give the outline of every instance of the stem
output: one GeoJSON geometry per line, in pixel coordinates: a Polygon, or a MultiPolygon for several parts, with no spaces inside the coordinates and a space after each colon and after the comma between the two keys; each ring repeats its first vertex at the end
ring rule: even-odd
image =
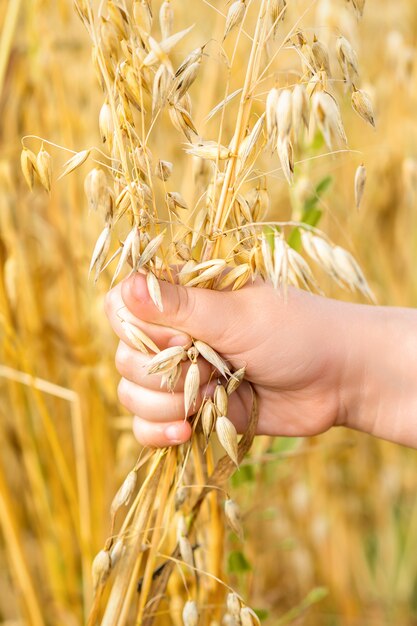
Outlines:
{"type": "Polygon", "coordinates": [[[173,478],[175,474],[176,460],[176,448],[171,448],[168,452],[164,465],[164,475],[161,479],[158,491],[158,508],[154,524],[155,528],[153,533],[142,585],[142,590],[140,596],[137,622],[142,623],[147,602],[152,583],[152,576],[156,558],[158,553],[161,531],[163,527],[163,519],[165,512],[166,503],[173,478]]]}
{"type": "Polygon", "coordinates": [[[1,100],[9,58],[14,34],[16,27],[22,0],[14,0],[9,2],[7,11],[0,40],[0,100],[1,100]]]}
{"type": "Polygon", "coordinates": [[[42,614],[41,604],[35,590],[34,581],[28,568],[28,558],[24,553],[22,547],[23,543],[18,531],[16,520],[16,515],[13,513],[12,506],[13,499],[16,503],[16,494],[12,497],[4,480],[2,472],[0,470],[0,525],[3,531],[4,538],[7,545],[13,577],[19,591],[19,598],[21,602],[25,607],[27,616],[32,626],[46,626],[42,614]]]}
{"type": "MultiPolygon", "coordinates": [[[[91,37],[98,54],[97,58],[100,68],[101,74],[105,84],[113,119],[115,122],[114,126],[115,130],[116,141],[120,158],[126,179],[127,184],[130,185],[131,181],[129,168],[119,124],[117,122],[118,119],[115,100],[112,88],[103,55],[103,51],[98,40],[94,22],[94,18],[91,6],[89,6],[88,9],[91,28],[91,37]]],[[[136,200],[131,192],[132,203],[135,204],[136,200]]]]}
{"type": "Polygon", "coordinates": [[[135,575],[142,553],[141,546],[144,541],[143,530],[148,528],[148,522],[152,513],[163,467],[162,453],[158,452],[142,486],[134,519],[129,529],[131,536],[126,546],[126,550],[121,561],[118,565],[117,572],[102,621],[100,626],[124,626],[127,618],[125,607],[129,606],[136,587],[135,575]]]}
{"type": "MultiPolygon", "coordinates": [[[[235,131],[231,144],[231,148],[232,155],[228,163],[213,226],[212,234],[218,231],[226,213],[227,202],[234,184],[233,178],[235,171],[237,156],[237,150],[242,138],[248,117],[249,117],[251,108],[251,94],[253,86],[255,63],[260,42],[263,24],[263,18],[267,4],[270,0],[262,0],[254,36],[243,89],[241,96],[235,131]]],[[[209,241],[205,250],[203,260],[209,260],[212,256],[218,245],[216,241],[209,241]]]]}
{"type": "Polygon", "coordinates": [[[76,474],[78,493],[78,505],[73,483],[69,469],[63,456],[51,418],[40,397],[34,394],[34,398],[40,414],[43,418],[45,430],[62,484],[68,500],[69,509],[72,515],[75,529],[78,534],[83,548],[81,552],[82,558],[84,602],[85,608],[91,601],[90,574],[91,526],[89,487],[85,440],[82,422],[82,414],[79,396],[75,391],[57,385],[31,375],[0,364],[0,376],[27,386],[32,389],[61,399],[69,403],[70,409],[76,464],[76,474]],[[79,510],[78,520],[76,514],[79,510]]]}

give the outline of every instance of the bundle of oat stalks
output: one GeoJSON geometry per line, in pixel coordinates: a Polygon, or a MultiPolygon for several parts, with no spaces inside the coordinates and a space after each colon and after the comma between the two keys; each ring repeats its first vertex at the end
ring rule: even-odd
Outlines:
{"type": "MultiPolygon", "coordinates": [[[[145,271],[150,295],[158,309],[163,309],[158,279],[173,280],[193,288],[238,289],[257,277],[270,282],[285,295],[286,284],[319,290],[309,265],[310,260],[344,286],[372,296],[361,271],[349,252],[331,243],[309,220],[269,221],[269,181],[292,185],[296,182],[295,159],[309,154],[309,146],[318,136],[329,153],[348,149],[338,98],[350,93],[352,108],[368,123],[375,125],[371,101],[360,85],[358,62],[354,48],[344,36],[332,33],[321,41],[314,33],[302,31],[302,13],[287,0],[239,0],[212,10],[221,31],[208,41],[199,34],[199,24],[176,24],[176,0],[102,1],[75,0],[75,6],[93,44],[93,59],[104,98],[98,120],[104,149],[90,148],[76,154],[64,165],[63,177],[90,159],[95,162],[84,183],[90,209],[101,214],[106,222],[93,251],[90,268],[96,279],[110,266],[114,282],[126,271],[145,271]],[[223,68],[225,76],[220,99],[210,111],[205,110],[204,73],[211,63],[223,68]],[[243,58],[247,69],[243,85],[233,85],[234,67],[243,58]],[[186,194],[174,184],[177,167],[189,179],[193,181],[185,186],[186,194]],[[281,54],[292,60],[284,72],[278,65],[281,54]],[[198,101],[206,117],[192,106],[199,87],[202,92],[198,101]],[[163,152],[165,148],[176,159],[172,163],[163,152]],[[162,144],[161,133],[170,138],[162,144]],[[198,40],[196,48],[188,42],[198,40]]],[[[228,399],[245,377],[245,368],[236,371],[208,345],[194,337],[191,348],[176,347],[161,351],[138,327],[122,319],[126,335],[138,350],[151,355],[147,374],[162,376],[162,384],[173,392],[185,361],[191,362],[186,375],[184,416],[193,422],[192,442],[179,448],[147,452],[138,461],[112,501],[110,536],[93,563],[95,598],[89,621],[107,626],[134,624],[170,623],[250,625],[258,623],[258,617],[222,579],[223,518],[237,535],[242,537],[238,507],[227,495],[226,483],[250,447],[256,430],[257,408],[254,394],[250,425],[240,441],[228,414],[228,399]],[[195,406],[200,383],[198,356],[209,362],[218,384],[213,398],[206,397],[201,406],[195,406]],[[122,522],[118,519],[129,506],[122,522]]],[[[51,159],[43,144],[37,156],[25,145],[22,155],[22,168],[30,187],[38,180],[49,191],[51,187],[51,159]]],[[[355,187],[358,206],[364,191],[366,171],[362,164],[356,172],[355,187]]],[[[365,1],[352,0],[352,10],[361,18],[365,1]]]]}

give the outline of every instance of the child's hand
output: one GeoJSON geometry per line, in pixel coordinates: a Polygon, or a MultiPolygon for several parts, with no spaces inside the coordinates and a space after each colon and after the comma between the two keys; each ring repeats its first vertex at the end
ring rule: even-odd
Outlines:
{"type": "MultiPolygon", "coordinates": [[[[184,419],[183,376],[173,394],[161,389],[159,377],[146,375],[146,366],[151,358],[133,349],[123,331],[120,317],[142,328],[161,349],[172,345],[189,344],[191,337],[208,343],[237,369],[246,366],[246,376],[258,393],[260,414],[258,434],[300,436],[319,434],[337,423],[417,448],[417,326],[416,310],[350,304],[339,302],[290,288],[287,297],[261,281],[235,292],[223,292],[175,286],[165,282],[160,282],[164,312],[159,312],[150,298],[144,275],[136,274],[112,290],[107,297],[106,308],[112,326],[121,339],[116,358],[116,365],[122,377],[119,387],[119,397],[122,404],[135,415],[133,432],[143,445],[164,446],[185,442],[191,435],[191,426],[184,419]]],[[[245,430],[250,410],[251,394],[248,383],[243,383],[230,400],[229,416],[241,433],[245,430]]],[[[201,399],[204,395],[212,373],[211,367],[201,359],[201,399]]]]}
{"type": "MultiPolygon", "coordinates": [[[[165,446],[187,441],[192,430],[184,418],[183,375],[173,395],[160,387],[160,377],[146,375],[146,365],[150,358],[134,349],[123,331],[120,317],[142,328],[161,349],[174,345],[189,343],[190,336],[205,341],[229,361],[235,369],[246,366],[246,377],[255,387],[259,400],[260,416],[258,434],[302,436],[320,433],[344,418],[341,384],[343,377],[347,338],[337,325],[339,303],[292,289],[288,291],[287,302],[283,295],[262,282],[235,292],[220,292],[180,287],[161,282],[164,311],[160,314],[149,296],[144,275],[137,274],[112,290],[108,295],[106,307],[112,326],[121,339],[116,358],[117,367],[122,377],[119,387],[119,397],[122,404],[135,415],[134,432],[139,441],[144,445],[165,446]]],[[[251,391],[245,382],[231,397],[229,415],[240,432],[245,430],[250,409],[251,391]]],[[[205,393],[212,369],[208,364],[201,361],[201,397],[205,393]]]]}

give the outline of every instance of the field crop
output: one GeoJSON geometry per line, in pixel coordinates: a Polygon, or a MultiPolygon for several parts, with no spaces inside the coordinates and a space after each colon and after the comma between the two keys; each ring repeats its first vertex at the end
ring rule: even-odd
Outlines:
{"type": "Polygon", "coordinates": [[[149,289],[157,306],[161,306],[156,276],[198,288],[241,288],[256,277],[273,282],[279,290],[291,283],[338,298],[407,306],[417,306],[417,128],[415,116],[417,101],[417,8],[412,0],[383,3],[336,0],[293,0],[105,2],[58,0],[0,0],[0,625],[165,624],[200,624],[296,624],[336,626],[415,624],[417,609],[417,568],[413,554],[417,539],[416,452],[342,430],[307,439],[255,437],[256,398],[249,432],[239,442],[227,416],[228,396],[245,372],[236,372],[197,337],[189,351],[156,352],[127,320],[123,320],[132,342],[153,355],[149,372],[163,373],[165,384],[174,386],[183,359],[190,361],[185,411],[194,405],[199,381],[197,359],[200,354],[224,374],[216,396],[197,409],[191,445],[159,452],[139,448],[131,432],[131,419],[117,402],[116,342],[103,312],[103,298],[110,285],[135,269],[147,272],[149,289]],[[171,267],[182,268],[175,279],[171,267]]]}

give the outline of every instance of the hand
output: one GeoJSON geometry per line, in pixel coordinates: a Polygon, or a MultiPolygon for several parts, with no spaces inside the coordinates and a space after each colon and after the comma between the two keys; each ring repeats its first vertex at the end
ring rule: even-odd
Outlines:
{"type": "MultiPolygon", "coordinates": [[[[160,377],[146,375],[146,365],[150,358],[134,349],[124,332],[120,318],[127,320],[141,328],[162,349],[172,345],[188,345],[191,337],[205,341],[230,362],[235,369],[246,366],[246,378],[253,384],[258,395],[260,412],[258,434],[297,436],[319,434],[345,418],[340,392],[344,369],[345,339],[337,323],[345,313],[341,309],[346,305],[290,288],[286,297],[268,285],[260,282],[235,292],[219,292],[175,286],[165,282],[160,282],[164,312],[159,312],[150,298],[144,276],[137,273],[108,293],[106,308],[111,324],[121,340],[116,354],[116,365],[122,377],[119,387],[119,397],[122,404],[135,415],[134,433],[143,445],[165,446],[182,443],[190,437],[191,427],[184,419],[183,392],[184,374],[180,379],[174,394],[160,389],[160,377]]],[[[241,433],[245,430],[250,410],[251,394],[248,383],[243,383],[237,392],[231,396],[229,416],[241,433]]],[[[201,360],[201,398],[206,391],[212,368],[201,360]]]]}

